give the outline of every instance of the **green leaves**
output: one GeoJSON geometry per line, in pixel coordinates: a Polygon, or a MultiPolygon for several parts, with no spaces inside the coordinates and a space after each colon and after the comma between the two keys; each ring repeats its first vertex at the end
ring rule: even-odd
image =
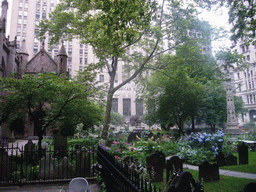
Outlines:
{"type": "MultiPolygon", "coordinates": [[[[9,78],[0,80],[0,91],[4,91],[4,94],[0,96],[1,105],[0,108],[0,123],[7,122],[12,124],[12,116],[14,116],[18,119],[24,119],[24,115],[28,115],[34,122],[40,121],[40,127],[36,127],[42,134],[49,128],[70,129],[63,132],[72,133],[76,125],[83,122],[87,122],[87,128],[91,127],[97,122],[102,120],[102,111],[101,107],[94,103],[90,98],[93,89],[89,88],[90,83],[82,85],[74,81],[69,81],[52,73],[48,74],[38,74],[37,76],[25,75],[20,79],[15,79],[9,78]]],[[[22,121],[13,121],[17,123],[22,121]]]]}
{"type": "Polygon", "coordinates": [[[154,1],[136,0],[65,0],[64,2],[57,6],[50,16],[49,20],[42,21],[40,24],[40,37],[47,31],[50,31],[53,36],[50,43],[57,43],[61,37],[67,38],[70,36],[76,36],[84,43],[88,43],[97,49],[99,56],[120,56],[125,50],[121,48],[126,44],[132,43],[151,22],[151,18],[155,11],[156,5],[154,1]]]}

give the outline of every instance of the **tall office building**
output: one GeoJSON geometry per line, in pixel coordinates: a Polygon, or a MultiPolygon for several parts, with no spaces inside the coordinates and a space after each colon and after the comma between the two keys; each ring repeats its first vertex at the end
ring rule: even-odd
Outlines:
{"type": "MultiPolygon", "coordinates": [[[[53,11],[55,6],[59,3],[59,0],[13,0],[12,4],[10,38],[14,38],[17,37],[17,48],[19,49],[20,44],[24,38],[26,41],[26,45],[29,56],[29,60],[41,49],[42,44],[37,37],[38,32],[38,28],[37,26],[42,19],[48,18],[49,13],[53,11]]],[[[72,76],[76,75],[76,71],[80,71],[90,62],[94,62],[95,57],[93,55],[88,45],[78,43],[80,41],[74,38],[73,40],[64,42],[65,47],[68,54],[68,66],[70,73],[72,76]]],[[[55,46],[51,47],[48,45],[49,37],[50,36],[46,36],[45,43],[45,49],[52,57],[56,59],[59,48],[59,46],[55,46]]]]}
{"type": "Polygon", "coordinates": [[[244,114],[240,114],[238,120],[240,124],[244,124],[250,122],[256,122],[256,86],[255,82],[256,74],[256,45],[254,44],[245,44],[243,40],[242,40],[237,43],[235,49],[239,54],[243,54],[243,59],[247,64],[247,68],[242,71],[234,72],[234,79],[236,90],[236,95],[242,98],[243,101],[245,105],[244,107],[248,109],[248,112],[244,114]]]}
{"type": "MultiPolygon", "coordinates": [[[[30,59],[42,48],[42,44],[37,37],[38,32],[38,28],[37,26],[42,19],[48,18],[49,13],[53,11],[55,6],[61,1],[59,0],[13,0],[12,5],[10,36],[10,39],[17,37],[17,50],[19,50],[19,46],[24,38],[26,41],[26,46],[30,59]]],[[[93,53],[92,47],[86,44],[81,44],[77,38],[72,40],[63,42],[65,47],[68,55],[68,67],[70,74],[74,77],[78,71],[82,71],[85,66],[89,63],[93,63],[97,62],[97,59],[93,53]]],[[[116,92],[114,96],[113,105],[113,110],[119,113],[124,116],[127,120],[133,115],[143,115],[143,110],[141,102],[136,102],[136,93],[135,86],[133,82],[126,85],[116,92]]],[[[56,58],[59,50],[59,46],[50,47],[48,44],[49,40],[49,36],[46,36],[44,49],[53,57],[51,58],[56,58]]],[[[118,65],[118,69],[115,80],[116,85],[122,82],[125,73],[123,71],[123,61],[119,61],[118,65]]],[[[103,83],[107,83],[109,80],[109,76],[106,69],[101,69],[98,74],[97,80],[103,83]]]]}

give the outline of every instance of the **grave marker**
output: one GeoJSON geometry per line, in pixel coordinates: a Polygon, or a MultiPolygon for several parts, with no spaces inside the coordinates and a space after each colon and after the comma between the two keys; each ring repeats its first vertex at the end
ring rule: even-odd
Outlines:
{"type": "Polygon", "coordinates": [[[248,146],[243,142],[238,144],[239,161],[239,165],[244,164],[248,164],[248,146]]]}
{"type": "Polygon", "coordinates": [[[153,170],[153,178],[154,182],[162,182],[163,180],[163,170],[165,167],[165,156],[162,152],[158,151],[155,151],[155,152],[146,158],[147,166],[147,168],[148,172],[152,172],[152,168],[153,170]]]}

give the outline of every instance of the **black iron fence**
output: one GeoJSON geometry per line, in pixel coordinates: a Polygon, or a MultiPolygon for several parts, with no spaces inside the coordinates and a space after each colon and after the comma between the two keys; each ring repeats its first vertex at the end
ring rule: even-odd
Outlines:
{"type": "Polygon", "coordinates": [[[100,166],[100,170],[101,176],[104,180],[108,191],[116,192],[120,191],[125,192],[154,192],[158,191],[160,192],[161,190],[157,190],[155,186],[153,186],[151,182],[145,178],[145,176],[130,168],[129,167],[125,162],[120,162],[111,154],[106,151],[103,147],[99,146],[98,147],[97,158],[100,166]]]}
{"type": "Polygon", "coordinates": [[[15,185],[35,184],[46,183],[58,183],[69,182],[72,178],[77,177],[83,177],[89,179],[94,178],[95,174],[92,168],[96,161],[96,155],[94,147],[82,148],[69,147],[68,146],[69,150],[43,150],[39,153],[38,149],[29,149],[25,147],[11,146],[5,145],[0,147],[0,186],[15,185]]]}

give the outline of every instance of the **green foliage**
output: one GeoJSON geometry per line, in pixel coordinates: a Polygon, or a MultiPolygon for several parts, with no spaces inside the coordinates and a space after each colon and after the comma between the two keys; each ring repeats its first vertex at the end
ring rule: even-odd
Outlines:
{"type": "MultiPolygon", "coordinates": [[[[4,79],[0,78],[0,89],[4,94],[0,95],[0,100],[1,104],[0,109],[0,124],[5,122],[9,125],[13,125],[12,117],[17,117],[22,119],[27,115],[33,122],[40,143],[44,134],[47,129],[58,128],[63,136],[68,136],[73,135],[77,124],[82,123],[85,125],[84,129],[88,129],[102,120],[103,111],[100,105],[94,102],[90,96],[94,89],[89,89],[89,86],[82,85],[72,80],[68,80],[64,77],[57,76],[56,74],[50,73],[48,74],[38,74],[37,76],[27,75],[22,76],[22,79],[8,78],[4,79]]],[[[20,129],[20,127],[16,127],[16,129],[20,129]]]]}
{"type": "Polygon", "coordinates": [[[75,36],[79,38],[82,42],[91,44],[97,51],[96,53],[99,58],[113,56],[119,56],[125,52],[124,45],[133,43],[135,39],[137,39],[142,31],[149,26],[152,17],[155,11],[156,7],[155,1],[150,1],[138,0],[134,1],[104,0],[98,1],[84,0],[81,4],[81,0],[64,0],[61,4],[57,5],[54,11],[49,15],[49,20],[45,20],[40,23],[41,30],[39,35],[43,35],[47,30],[50,31],[53,36],[51,39],[51,43],[58,43],[59,39],[64,36],[64,38],[75,36]]]}
{"type": "Polygon", "coordinates": [[[124,126],[125,121],[124,123],[124,117],[118,113],[117,113],[113,111],[111,111],[111,124],[117,126],[124,126]]]}

